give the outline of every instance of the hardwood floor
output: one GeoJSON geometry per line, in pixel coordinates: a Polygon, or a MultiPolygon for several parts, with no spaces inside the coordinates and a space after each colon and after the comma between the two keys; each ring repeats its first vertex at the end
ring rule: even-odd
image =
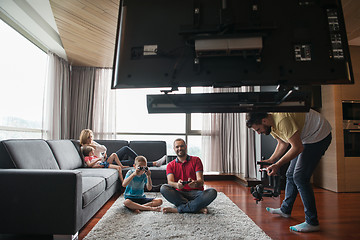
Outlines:
{"type": "Polygon", "coordinates": [[[311,239],[315,240],[320,239],[332,239],[336,240],[343,239],[360,239],[360,232],[358,229],[360,226],[360,208],[359,204],[360,198],[360,193],[336,193],[318,188],[314,189],[321,229],[321,231],[316,233],[298,233],[289,231],[289,226],[295,225],[304,221],[303,205],[299,196],[295,202],[291,218],[287,219],[270,214],[266,212],[265,207],[274,207],[276,208],[280,206],[284,196],[283,191],[280,197],[276,198],[263,198],[265,200],[256,204],[251,195],[249,189],[238,184],[230,182],[215,182],[206,182],[206,186],[213,187],[219,191],[223,192],[241,209],[261,228],[273,239],[311,239]]]}
{"type": "MultiPolygon", "coordinates": [[[[295,225],[304,221],[303,205],[299,196],[295,203],[291,218],[287,219],[275,216],[265,211],[265,207],[279,207],[283,198],[283,191],[280,197],[276,198],[266,198],[257,204],[251,195],[249,188],[243,186],[233,181],[205,181],[206,187],[214,187],[218,192],[223,192],[262,229],[273,239],[286,240],[292,239],[319,240],[328,239],[326,240],[353,239],[360,239],[360,233],[359,229],[360,225],[360,193],[336,193],[318,188],[314,189],[317,204],[319,219],[322,231],[314,233],[298,233],[289,231],[289,226],[295,225]]],[[[83,227],[79,233],[79,240],[83,239],[86,235],[96,224],[119,196],[119,193],[111,198],[101,210],[83,227]]]]}

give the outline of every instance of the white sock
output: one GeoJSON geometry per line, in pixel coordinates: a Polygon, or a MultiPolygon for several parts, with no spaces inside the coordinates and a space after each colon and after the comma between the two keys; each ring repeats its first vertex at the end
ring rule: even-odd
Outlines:
{"type": "Polygon", "coordinates": [[[164,155],[164,156],[156,161],[154,162],[156,162],[156,166],[158,166],[158,167],[162,165],[166,162],[167,155],[164,155]]]}
{"type": "Polygon", "coordinates": [[[286,214],[282,212],[280,208],[276,208],[275,210],[275,208],[271,208],[267,207],[266,210],[271,213],[273,214],[277,214],[283,217],[288,218],[292,215],[289,214],[286,214]]]}
{"type": "Polygon", "coordinates": [[[318,231],[320,230],[320,226],[319,225],[315,226],[309,224],[305,222],[302,223],[294,226],[289,227],[291,228],[289,229],[297,232],[313,232],[318,231]]]}

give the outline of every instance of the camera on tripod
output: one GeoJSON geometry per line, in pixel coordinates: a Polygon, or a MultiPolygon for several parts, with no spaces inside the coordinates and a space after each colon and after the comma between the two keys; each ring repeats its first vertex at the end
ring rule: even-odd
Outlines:
{"type": "Polygon", "coordinates": [[[261,179],[264,184],[259,184],[255,186],[251,187],[250,191],[252,195],[256,201],[256,203],[263,200],[263,197],[276,197],[280,196],[280,191],[281,193],[280,187],[280,183],[281,177],[279,171],[276,176],[269,176],[264,168],[264,166],[268,166],[272,164],[273,163],[261,162],[262,161],[256,163],[260,165],[261,179]],[[266,178],[268,180],[266,186],[264,186],[266,178]]]}

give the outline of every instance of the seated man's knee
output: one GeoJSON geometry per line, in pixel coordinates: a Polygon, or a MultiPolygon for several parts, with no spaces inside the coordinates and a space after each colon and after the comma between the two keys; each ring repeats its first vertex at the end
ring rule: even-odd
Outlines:
{"type": "Polygon", "coordinates": [[[168,184],[163,184],[160,188],[160,193],[164,194],[163,195],[167,193],[175,191],[176,192],[177,192],[176,188],[175,188],[168,184]]]}
{"type": "Polygon", "coordinates": [[[171,186],[170,188],[170,185],[166,184],[163,184],[160,188],[160,192],[162,193],[167,191],[170,190],[171,186]]]}
{"type": "Polygon", "coordinates": [[[208,193],[211,197],[215,199],[217,196],[217,191],[213,188],[211,188],[204,191],[208,191],[208,193]]]}

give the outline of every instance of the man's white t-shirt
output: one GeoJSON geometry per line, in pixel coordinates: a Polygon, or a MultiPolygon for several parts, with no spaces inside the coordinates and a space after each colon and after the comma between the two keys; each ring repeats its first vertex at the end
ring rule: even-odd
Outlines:
{"type": "Polygon", "coordinates": [[[311,109],[310,110],[306,115],[305,118],[305,123],[303,129],[302,128],[301,139],[303,144],[315,143],[320,141],[322,140],[329,135],[332,129],[331,125],[330,124],[325,118],[321,116],[321,114],[311,109]]]}

